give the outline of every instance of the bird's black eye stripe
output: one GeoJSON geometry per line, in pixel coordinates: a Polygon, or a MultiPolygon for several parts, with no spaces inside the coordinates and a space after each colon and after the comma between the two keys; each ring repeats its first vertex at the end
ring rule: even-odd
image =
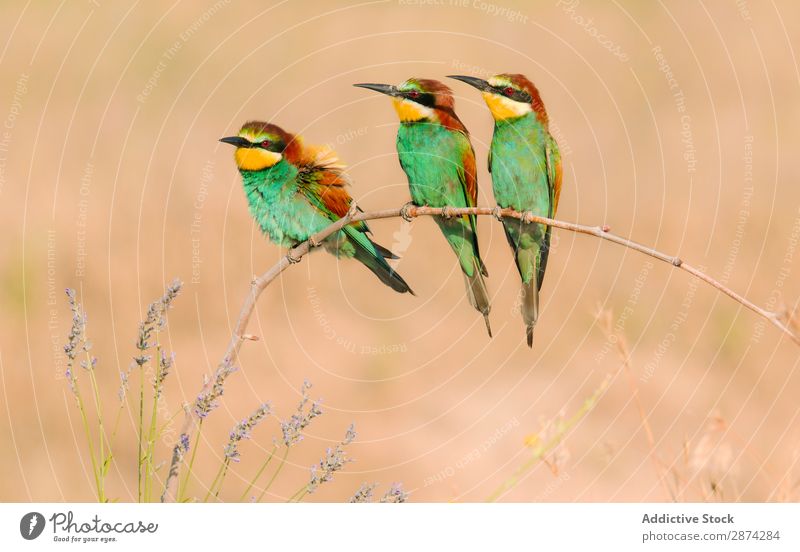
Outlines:
{"type": "Polygon", "coordinates": [[[403,97],[412,101],[419,104],[429,107],[433,107],[435,104],[435,99],[434,95],[430,93],[420,92],[412,90],[407,92],[403,93],[403,97]]]}
{"type": "Polygon", "coordinates": [[[285,144],[283,144],[280,140],[276,140],[268,138],[254,142],[247,142],[250,144],[246,147],[264,149],[264,150],[277,152],[282,153],[285,148],[285,144]]]}
{"type": "Polygon", "coordinates": [[[514,89],[513,93],[509,96],[506,92],[509,87],[505,86],[496,86],[492,87],[497,94],[501,96],[506,97],[513,100],[526,103],[530,103],[532,99],[530,95],[527,92],[514,89]]]}

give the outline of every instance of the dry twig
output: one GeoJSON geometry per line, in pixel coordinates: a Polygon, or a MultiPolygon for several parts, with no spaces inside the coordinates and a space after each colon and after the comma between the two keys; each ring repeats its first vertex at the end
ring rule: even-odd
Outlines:
{"type": "MultiPolygon", "coordinates": [[[[440,216],[445,210],[449,216],[474,215],[488,215],[520,219],[530,223],[538,223],[578,233],[591,235],[643,253],[685,271],[725,294],[768,321],[800,345],[800,336],[793,332],[780,313],[761,308],[747,299],[678,257],[669,255],[612,233],[608,226],[589,226],[537,216],[529,212],[520,212],[510,209],[500,209],[484,207],[468,208],[445,207],[441,208],[409,206],[410,207],[367,212],[359,212],[354,205],[347,215],[292,249],[275,265],[263,274],[253,280],[248,294],[242,307],[234,330],[220,366],[232,366],[243,341],[253,339],[245,331],[257,301],[262,291],[287,268],[309,253],[313,244],[321,244],[323,240],[351,222],[400,217],[440,216]]],[[[177,473],[181,455],[174,453],[161,500],[167,502],[174,501],[176,496],[177,473]]],[[[190,436],[197,421],[196,416],[192,409],[187,409],[185,419],[179,435],[190,436]]],[[[209,389],[214,380],[210,378],[203,387],[201,394],[209,389]]],[[[175,451],[180,446],[180,442],[175,445],[175,451]]]]}

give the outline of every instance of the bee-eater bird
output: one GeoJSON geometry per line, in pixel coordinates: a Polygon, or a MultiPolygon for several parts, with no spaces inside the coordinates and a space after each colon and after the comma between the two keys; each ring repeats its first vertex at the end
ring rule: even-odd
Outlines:
{"type": "MultiPolygon", "coordinates": [[[[308,239],[348,213],[353,200],[345,188],[347,181],[343,173],[344,168],[332,150],[326,146],[307,146],[300,137],[289,133],[270,123],[251,121],[244,125],[237,136],[225,137],[219,141],[236,146],[235,160],[241,174],[250,212],[264,233],[277,245],[290,248],[308,239]]],[[[393,253],[369,239],[367,223],[361,221],[346,226],[323,241],[325,249],[338,257],[355,258],[365,265],[385,284],[400,293],[413,292],[405,281],[390,266],[384,258],[396,258],[393,253]]]]}
{"type": "MultiPolygon", "coordinates": [[[[412,203],[417,206],[444,207],[475,207],[477,203],[477,177],[474,153],[467,130],[455,112],[452,90],[437,80],[412,78],[397,86],[382,84],[355,84],[390,96],[401,123],[397,134],[396,145],[400,163],[408,179],[412,203]]],[[[457,257],[464,276],[470,304],[483,315],[488,333],[492,335],[489,320],[490,302],[483,276],[489,276],[479,253],[475,215],[451,217],[445,215],[434,218],[457,257]]]]}
{"type": "MultiPolygon", "coordinates": [[[[533,83],[521,74],[499,74],[487,80],[466,76],[450,76],[480,90],[495,122],[488,163],[492,178],[494,195],[498,206],[549,218],[556,214],[562,181],[561,159],[557,143],[549,132],[547,114],[539,93],[533,83]]],[[[550,244],[551,228],[542,224],[526,223],[517,219],[504,219],[503,224],[507,239],[513,251],[522,282],[521,313],[526,326],[527,344],[532,347],[533,329],[538,317],[539,305],[539,294],[546,268],[550,244]]]]}

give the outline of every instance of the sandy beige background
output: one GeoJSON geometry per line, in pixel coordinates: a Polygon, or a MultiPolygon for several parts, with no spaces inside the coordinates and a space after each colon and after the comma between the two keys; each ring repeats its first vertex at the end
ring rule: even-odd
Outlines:
{"type": "MultiPolygon", "coordinates": [[[[282,252],[259,235],[248,214],[230,148],[217,142],[251,118],[267,118],[315,142],[332,143],[349,165],[353,194],[365,209],[402,205],[409,195],[394,152],[395,115],[386,99],[351,86],[355,82],[400,82],[408,77],[523,72],[538,84],[562,148],[565,174],[559,218],[609,226],[616,232],[692,261],[762,305],[778,308],[800,297],[798,278],[800,103],[800,14],[795,2],[541,2],[489,1],[204,2],[5,2],[0,5],[0,235],[0,418],[0,500],[91,500],[93,495],[83,437],[65,381],[60,349],[71,322],[62,289],[75,286],[85,303],[104,394],[113,407],[119,372],[130,365],[138,321],[169,280],[179,276],[187,284],[170,315],[168,342],[177,359],[165,393],[173,412],[194,396],[222,353],[251,277],[274,264],[282,252]]],[[[308,500],[344,500],[364,481],[402,482],[414,501],[482,501],[532,455],[525,443],[548,419],[574,414],[608,374],[619,374],[620,357],[595,318],[599,308],[614,310],[612,322],[626,336],[640,398],[655,439],[652,451],[626,378],[618,376],[593,410],[568,434],[555,459],[557,471],[540,462],[503,500],[524,501],[668,500],[659,472],[681,500],[797,500],[799,348],[736,303],[664,264],[592,238],[556,230],[533,351],[524,346],[523,327],[514,309],[518,278],[498,222],[486,216],[478,223],[493,296],[494,340],[487,339],[482,322],[465,301],[461,275],[431,220],[373,222],[376,239],[404,256],[397,267],[419,296],[396,296],[356,263],[317,253],[290,270],[263,294],[250,329],[262,339],[245,345],[220,408],[208,420],[199,473],[209,482],[231,426],[265,400],[272,401],[280,418],[292,412],[303,377],[313,382],[326,407],[274,488],[276,501],[302,486],[311,464],[355,421],[359,436],[350,450],[356,461],[308,500]]],[[[453,80],[458,112],[472,133],[479,166],[480,205],[493,205],[486,155],[491,119],[475,90],[453,80]]],[[[136,496],[134,420],[125,417],[108,495],[126,502],[136,496]]],[[[279,428],[274,417],[258,428],[228,480],[223,498],[234,499],[279,428]]]]}

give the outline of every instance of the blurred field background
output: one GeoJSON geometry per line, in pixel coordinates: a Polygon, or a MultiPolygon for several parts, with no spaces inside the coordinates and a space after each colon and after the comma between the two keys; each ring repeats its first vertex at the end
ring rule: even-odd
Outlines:
{"type": "MultiPolygon", "coordinates": [[[[273,121],[313,142],[332,144],[349,166],[353,194],[364,209],[398,207],[408,200],[407,184],[394,154],[395,115],[387,99],[350,86],[358,81],[399,83],[411,76],[442,78],[449,74],[525,73],[539,86],[562,150],[565,177],[558,218],[598,225],[691,261],[758,303],[776,309],[800,299],[798,236],[800,232],[800,68],[800,6],[793,2],[528,2],[504,0],[246,2],[235,0],[117,3],[99,2],[3,2],[0,6],[0,211],[0,402],[0,500],[9,501],[93,500],[83,437],[66,382],[61,348],[71,321],[63,290],[74,286],[85,305],[103,393],[112,407],[121,371],[130,365],[138,321],[173,276],[187,284],[170,313],[168,345],[176,354],[176,366],[165,385],[172,413],[195,396],[223,352],[251,278],[274,264],[283,252],[261,237],[250,219],[229,146],[216,142],[253,117],[273,121]]],[[[356,462],[306,500],[343,501],[364,481],[402,482],[414,501],[481,501],[531,457],[532,446],[552,432],[546,421],[573,415],[609,374],[616,375],[595,408],[567,433],[563,444],[500,498],[509,501],[669,501],[661,476],[682,500],[798,500],[800,445],[798,347],[743,307],[670,267],[614,245],[556,230],[543,292],[544,307],[532,351],[525,346],[522,323],[514,309],[519,280],[499,224],[482,216],[478,226],[493,298],[494,340],[465,300],[461,275],[432,221],[374,221],[375,239],[403,256],[397,267],[419,296],[397,296],[355,262],[340,262],[319,251],[284,273],[263,295],[249,329],[262,340],[244,343],[239,366],[204,431],[202,477],[210,482],[231,427],[263,401],[272,401],[279,418],[292,414],[303,378],[313,381],[312,397],[323,397],[325,411],[292,457],[272,499],[287,497],[308,478],[308,467],[355,422],[359,437],[349,450],[356,462]],[[649,442],[614,340],[597,320],[599,310],[611,310],[612,333],[625,335],[633,374],[654,440],[649,442]]],[[[492,128],[488,110],[473,89],[450,80],[477,153],[481,205],[494,205],[485,156],[492,128]]],[[[133,420],[125,417],[107,494],[125,502],[136,498],[136,447],[133,420]]],[[[233,500],[280,430],[273,416],[245,444],[220,498],[233,500]]]]}

